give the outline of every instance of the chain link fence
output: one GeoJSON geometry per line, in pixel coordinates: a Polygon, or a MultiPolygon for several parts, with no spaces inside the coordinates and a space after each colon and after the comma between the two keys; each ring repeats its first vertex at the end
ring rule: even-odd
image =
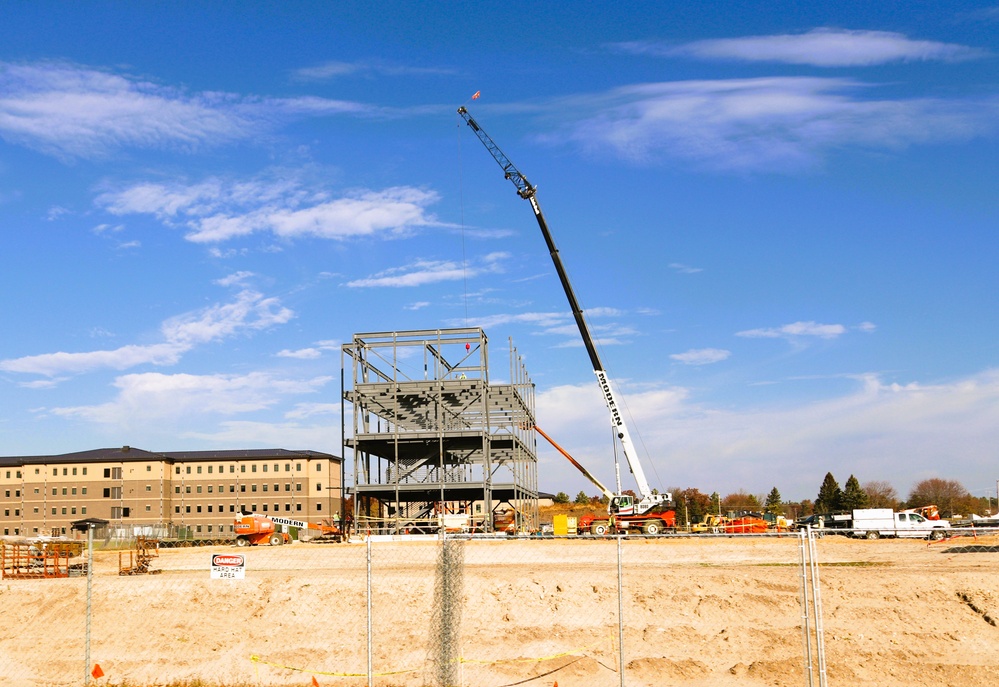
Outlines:
{"type": "Polygon", "coordinates": [[[999,591],[994,570],[999,560],[999,536],[992,530],[939,541],[857,539],[842,533],[787,533],[776,535],[674,535],[623,539],[592,537],[561,538],[373,536],[339,544],[300,544],[238,548],[229,543],[168,549],[133,541],[128,549],[97,548],[68,557],[67,576],[32,577],[31,560],[12,566],[12,545],[4,545],[4,578],[0,587],[0,677],[10,687],[81,685],[243,685],[468,686],[820,685],[980,685],[999,671],[999,591]]]}

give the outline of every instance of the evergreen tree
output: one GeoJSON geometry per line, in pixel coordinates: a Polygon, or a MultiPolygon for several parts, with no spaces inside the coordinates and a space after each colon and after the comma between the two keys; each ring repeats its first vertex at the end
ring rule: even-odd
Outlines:
{"type": "Polygon", "coordinates": [[[588,497],[584,491],[580,491],[575,498],[574,503],[578,505],[586,505],[590,503],[590,497],[588,497]]]}
{"type": "Polygon", "coordinates": [[[710,497],[710,512],[714,514],[720,514],[720,496],[717,492],[713,492],[710,497]]]}
{"type": "Polygon", "coordinates": [[[814,509],[816,513],[824,513],[833,512],[841,509],[842,491],[831,472],[828,472],[823,481],[816,499],[814,509]]]}
{"type": "Polygon", "coordinates": [[[569,503],[569,499],[568,495],[564,492],[559,491],[553,498],[553,502],[557,504],[565,504],[569,503]]]}
{"type": "Polygon", "coordinates": [[[782,513],[782,498],[778,490],[775,485],[766,499],[764,508],[766,513],[769,513],[774,515],[778,515],[782,513]]]}
{"type": "Polygon", "coordinates": [[[852,510],[866,507],[868,501],[868,497],[866,493],[861,487],[859,482],[854,475],[851,474],[844,487],[841,500],[841,507],[845,510],[852,510]]]}

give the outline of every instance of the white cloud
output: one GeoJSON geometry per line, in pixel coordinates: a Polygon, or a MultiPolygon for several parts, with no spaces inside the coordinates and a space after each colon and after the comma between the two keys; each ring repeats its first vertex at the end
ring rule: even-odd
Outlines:
{"type": "Polygon", "coordinates": [[[811,321],[801,321],[774,328],[761,328],[737,332],[736,336],[748,338],[782,338],[813,337],[825,339],[837,338],[846,332],[847,328],[840,324],[822,324],[811,321]]]}
{"type": "Polygon", "coordinates": [[[176,364],[186,352],[190,351],[195,345],[219,340],[249,331],[263,330],[288,321],[294,316],[293,311],[281,305],[278,299],[265,297],[257,292],[245,290],[238,294],[233,302],[214,305],[168,319],[160,326],[165,342],[155,344],[122,346],[116,349],[73,353],[61,352],[28,356],[0,361],[0,370],[54,377],[64,374],[78,374],[98,369],[122,370],[145,364],[164,366],[176,364]]]}
{"type": "Polygon", "coordinates": [[[730,357],[731,352],[727,350],[711,348],[703,349],[691,349],[683,353],[675,354],[671,354],[669,358],[688,365],[701,365],[710,364],[723,361],[730,357]]]}
{"type": "Polygon", "coordinates": [[[650,83],[625,86],[604,93],[563,99],[553,103],[563,111],[573,113],[574,119],[563,118],[563,131],[542,138],[553,142],[561,138],[593,150],[604,150],[633,162],[648,163],[665,158],[688,159],[706,167],[722,169],[761,169],[786,172],[818,165],[826,151],[854,145],[874,149],[900,149],[916,144],[962,141],[995,134],[999,127],[999,98],[881,100],[860,98],[857,92],[870,90],[869,86],[845,78],[769,77],[762,78],[650,83]]]}
{"type": "Polygon", "coordinates": [[[481,275],[502,272],[502,261],[508,257],[508,253],[492,253],[483,257],[478,264],[462,264],[454,261],[440,260],[419,260],[404,266],[391,268],[362,279],[358,279],[347,282],[345,286],[355,288],[390,287],[398,288],[419,286],[447,281],[456,281],[476,277],[481,275]]]}
{"type": "Polygon", "coordinates": [[[935,41],[910,39],[902,33],[879,31],[818,28],[805,33],[704,40],[675,46],[654,42],[640,42],[622,43],[612,46],[625,52],[661,56],[687,56],[702,59],[725,59],[755,62],[771,62],[824,67],[870,66],[896,62],[931,61],[951,62],[986,57],[987,51],[966,46],[935,41]]]}
{"type": "Polygon", "coordinates": [[[101,70],[60,63],[8,63],[0,63],[0,138],[64,159],[104,157],[119,147],[192,151],[254,136],[272,129],[276,122],[300,117],[346,113],[367,116],[380,114],[379,109],[357,103],[316,98],[264,99],[217,92],[191,93],[130,76],[124,76],[101,70]]]}
{"type": "Polygon", "coordinates": [[[668,267],[679,273],[684,274],[693,274],[698,273],[704,270],[701,268],[693,267],[680,263],[670,263],[668,267]]]}
{"type": "Polygon", "coordinates": [[[262,372],[255,372],[244,375],[207,375],[147,373],[123,375],[117,378],[114,384],[118,392],[114,400],[102,405],[52,408],[50,412],[54,415],[77,418],[100,424],[128,428],[153,425],[166,420],[174,421],[187,417],[203,418],[211,415],[230,416],[270,408],[283,397],[316,392],[331,381],[333,377],[317,377],[309,379],[289,379],[262,372]]]}
{"type": "Polygon", "coordinates": [[[376,191],[357,191],[332,200],[323,189],[307,188],[294,178],[259,178],[247,181],[226,180],[214,178],[195,184],[175,183],[141,183],[119,190],[102,193],[94,202],[113,215],[151,214],[167,226],[185,227],[187,240],[197,243],[218,243],[259,232],[268,232],[285,239],[312,237],[340,240],[377,234],[397,235],[415,227],[441,226],[426,209],[440,199],[435,192],[409,187],[394,187],[376,191]]]}
{"type": "Polygon", "coordinates": [[[453,69],[418,67],[403,65],[382,61],[360,61],[356,62],[328,61],[318,65],[298,69],[293,72],[293,78],[304,81],[323,81],[345,76],[427,76],[452,75],[456,73],[453,69]]]}
{"type": "Polygon", "coordinates": [[[298,359],[317,359],[323,356],[325,352],[334,351],[339,351],[339,346],[337,342],[333,341],[322,341],[313,346],[295,350],[285,349],[279,352],[275,355],[278,357],[298,359]]]}
{"type": "MultiPolygon", "coordinates": [[[[721,409],[693,402],[688,390],[667,388],[634,392],[626,386],[620,400],[631,411],[626,415],[651,483],[659,488],[695,486],[706,492],[729,493],[741,488],[760,494],[776,485],[786,499],[814,498],[825,472],[832,471],[841,483],[852,473],[862,481],[888,479],[902,495],[919,479],[937,476],[962,482],[968,489],[995,483],[995,448],[999,441],[999,371],[991,370],[971,377],[940,384],[887,384],[876,375],[858,376],[856,387],[848,393],[813,402],[721,409]]],[[[537,398],[537,422],[583,464],[608,484],[613,484],[613,454],[608,437],[609,416],[595,383],[540,391],[537,398]]],[[[541,489],[574,492],[580,488],[592,489],[562,458],[547,456],[543,463],[541,489]]]]}

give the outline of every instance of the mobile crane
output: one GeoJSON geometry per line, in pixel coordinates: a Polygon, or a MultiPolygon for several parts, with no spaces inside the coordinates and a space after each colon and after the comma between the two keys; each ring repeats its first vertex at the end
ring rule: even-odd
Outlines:
{"type": "Polygon", "coordinates": [[[593,521],[594,532],[602,534],[607,531],[626,531],[630,528],[638,527],[650,534],[658,533],[664,526],[675,527],[675,512],[666,509],[672,508],[672,495],[668,493],[656,493],[650,487],[638,457],[606,372],[600,359],[587,324],[536,196],[536,190],[462,105],[457,112],[504,171],[505,178],[512,182],[521,198],[529,201],[541,231],[574,317],[609,412],[612,424],[638,488],[640,500],[636,503],[632,495],[621,493],[611,495],[608,507],[609,521],[593,521]],[[667,525],[667,519],[671,519],[674,525],[667,525]]]}
{"type": "Polygon", "coordinates": [[[243,512],[234,522],[234,530],[236,534],[235,544],[240,547],[266,544],[273,546],[291,543],[288,533],[277,530],[279,525],[307,530],[319,531],[318,541],[341,541],[343,533],[337,522],[331,522],[313,523],[275,515],[271,516],[255,513],[249,513],[243,512]]]}

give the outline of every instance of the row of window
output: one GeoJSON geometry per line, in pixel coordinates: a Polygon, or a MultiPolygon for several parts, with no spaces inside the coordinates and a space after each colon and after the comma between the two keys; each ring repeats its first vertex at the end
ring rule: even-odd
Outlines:
{"type": "MultiPolygon", "coordinates": [[[[185,474],[201,474],[203,470],[203,466],[186,466],[186,470],[185,474]],[[195,467],[195,472],[192,473],[192,467],[195,467]]],[[[292,472],[292,463],[284,463],[284,472],[292,472]]],[[[280,472],[281,466],[279,463],[273,463],[273,472],[280,472]]],[[[303,469],[302,463],[295,463],[295,471],[300,473],[303,469]]],[[[250,472],[257,472],[258,465],[254,463],[250,465],[250,472]]],[[[240,473],[248,472],[246,464],[240,464],[240,473]]],[[[218,474],[223,474],[225,470],[225,465],[218,465],[218,474]]],[[[268,472],[268,464],[264,463],[261,466],[261,472],[268,472]]],[[[182,474],[181,466],[175,466],[175,474],[182,474]]],[[[236,473],[235,467],[233,463],[229,467],[229,473],[236,473]]],[[[316,471],[322,471],[322,463],[316,463],[316,471]]],[[[213,466],[207,466],[207,474],[213,474],[213,466]]]]}
{"type": "MultiPolygon", "coordinates": [[[[103,488],[103,498],[121,499],[122,495],[122,487],[103,488]]],[[[61,490],[61,496],[77,496],[77,487],[63,488],[61,490]]],[[[302,483],[294,483],[295,491],[302,492],[302,483]]],[[[292,492],[292,483],[285,483],[285,492],[292,492]]],[[[231,484],[228,489],[229,493],[235,493],[237,485],[231,484]]],[[[261,492],[268,492],[269,484],[261,484],[261,492]]],[[[241,483],[239,491],[244,494],[247,490],[246,485],[241,483]]],[[[195,493],[203,493],[203,486],[197,484],[195,493]]],[[[280,484],[274,482],[273,487],[274,492],[280,491],[280,484]]],[[[251,484],[250,492],[257,492],[258,484],[251,484]]],[[[218,485],[218,493],[225,493],[225,485],[218,485]]],[[[87,495],[87,487],[80,487],[80,495],[87,495]]],[[[59,488],[52,488],[52,496],[59,496],[59,488]]],[[[21,498],[21,490],[14,490],[14,498],[21,498]]],[[[184,493],[192,494],[192,486],[186,486],[184,493]]],[[[213,493],[214,485],[207,485],[207,493],[213,493]]],[[[316,483],[316,491],[322,492],[322,483],[316,483]]],[[[181,494],[181,486],[175,486],[175,494],[181,494]]],[[[5,498],[11,498],[11,490],[5,490],[5,498]]],[[[151,484],[144,487],[146,492],[152,492],[151,484]]],[[[35,488],[33,493],[40,494],[39,488],[35,488]]]]}
{"type": "MultiPolygon", "coordinates": [[[[291,512],[294,504],[294,511],[301,512],[303,509],[301,502],[293,504],[289,503],[284,503],[284,511],[291,512]]],[[[183,512],[188,514],[195,513],[202,513],[202,505],[195,506],[185,506],[183,512]]],[[[237,512],[237,508],[235,504],[230,504],[228,509],[231,514],[237,512]]],[[[281,511],[280,504],[275,503],[273,506],[273,512],[277,512],[281,511]]],[[[217,511],[220,513],[225,512],[225,505],[219,504],[217,511]]],[[[262,504],[262,512],[268,512],[269,504],[262,504]]],[[[213,513],[213,505],[208,505],[205,512],[213,513]]],[[[316,509],[318,512],[322,512],[322,504],[317,502],[316,509]]],[[[252,504],[250,508],[252,512],[257,512],[257,504],[252,504]]],[[[182,511],[180,506],[175,506],[175,514],[180,514],[182,511]]]]}
{"type": "MultiPolygon", "coordinates": [[[[130,517],[132,508],[127,507],[111,507],[111,519],[118,519],[130,517]]],[[[50,512],[54,516],[60,514],[60,509],[62,515],[78,515],[76,506],[68,507],[53,507],[50,512]]],[[[203,506],[197,505],[195,506],[184,506],[184,513],[202,513],[203,506]]],[[[231,513],[237,512],[237,504],[230,504],[227,510],[231,513]]],[[[284,503],[284,509],[287,513],[292,511],[292,503],[284,503]]],[[[87,506],[79,507],[79,515],[87,515],[87,506]]],[[[294,504],[294,510],[299,512],[303,510],[301,502],[294,504]]],[[[216,512],[220,513],[225,512],[225,504],[219,504],[216,512]]],[[[20,517],[21,513],[20,509],[13,509],[13,517],[20,517]]],[[[4,509],[4,517],[11,517],[11,509],[4,509]]],[[[274,512],[280,512],[280,504],[275,503],[273,507],[274,512]]],[[[262,504],[262,512],[268,512],[269,504],[262,504]]],[[[207,513],[213,513],[213,505],[206,505],[207,513]]],[[[317,512],[322,512],[322,503],[316,503],[317,512]]],[[[175,506],[175,513],[180,515],[182,506],[175,506]]],[[[145,512],[151,512],[151,505],[145,505],[145,512]]],[[[39,507],[34,507],[34,514],[39,515],[39,507]]],[[[256,512],[257,504],[252,504],[251,509],[256,512]]]]}

